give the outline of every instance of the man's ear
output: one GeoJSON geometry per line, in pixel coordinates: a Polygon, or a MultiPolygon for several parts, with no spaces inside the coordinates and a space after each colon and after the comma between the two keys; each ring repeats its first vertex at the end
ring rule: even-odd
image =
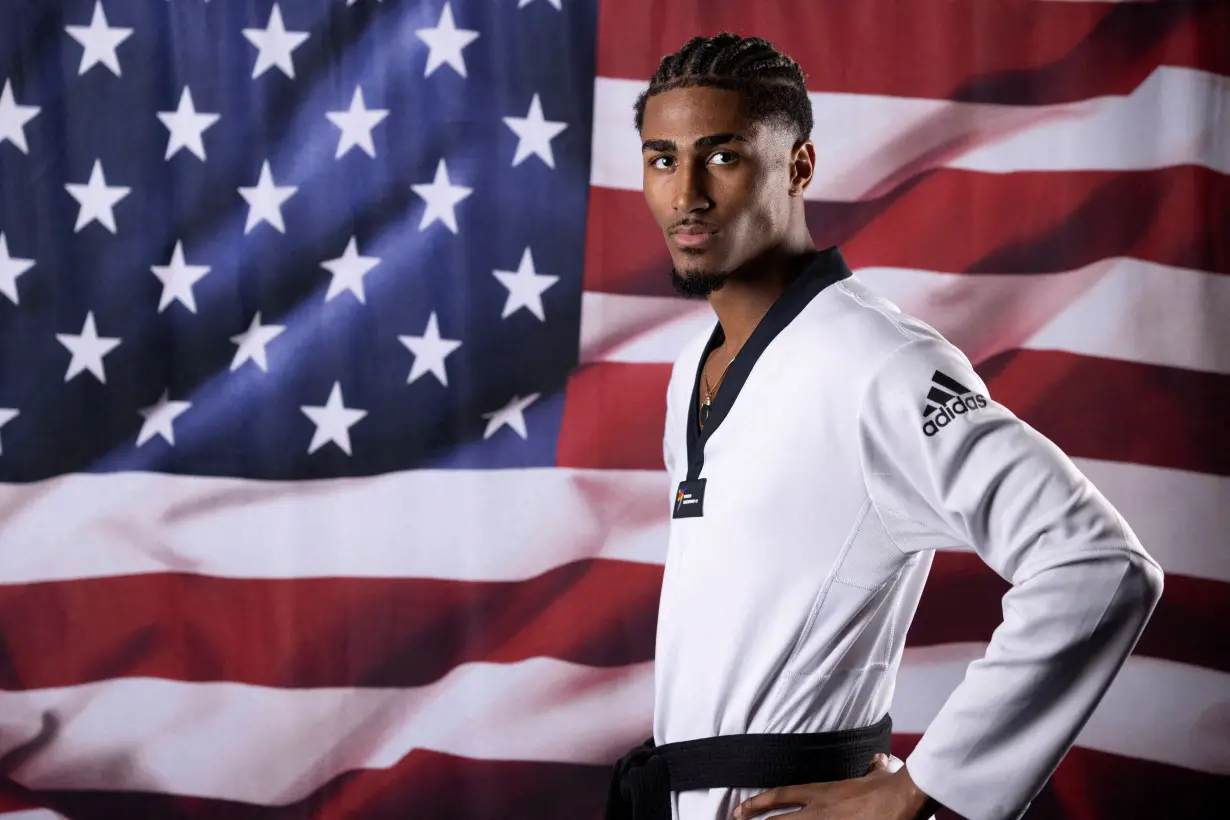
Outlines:
{"type": "Polygon", "coordinates": [[[812,141],[809,139],[797,141],[794,145],[792,150],[790,196],[801,196],[806,188],[810,185],[815,173],[815,149],[812,141]]]}

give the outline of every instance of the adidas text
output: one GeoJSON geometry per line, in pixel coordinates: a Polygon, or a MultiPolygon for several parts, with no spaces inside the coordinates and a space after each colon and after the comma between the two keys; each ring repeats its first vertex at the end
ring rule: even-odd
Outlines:
{"type": "Polygon", "coordinates": [[[923,430],[926,436],[930,437],[935,435],[959,416],[973,410],[987,407],[987,399],[980,394],[974,394],[955,399],[949,405],[943,406],[929,419],[923,425],[923,430]]]}

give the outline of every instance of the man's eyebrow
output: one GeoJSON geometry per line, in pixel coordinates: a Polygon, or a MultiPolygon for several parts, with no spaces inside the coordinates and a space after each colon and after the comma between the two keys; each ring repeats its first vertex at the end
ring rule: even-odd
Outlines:
{"type": "Polygon", "coordinates": [[[733,132],[726,132],[702,137],[696,140],[694,145],[698,148],[715,146],[731,142],[747,141],[744,136],[733,132]]]}
{"type": "Polygon", "coordinates": [[[642,151],[648,151],[668,153],[676,151],[676,145],[674,141],[661,139],[652,139],[644,142],[642,146],[642,151]]]}
{"type": "MultiPolygon", "coordinates": [[[[699,148],[711,147],[732,142],[747,141],[745,136],[731,132],[703,136],[695,141],[694,147],[699,148]]],[[[642,151],[650,151],[668,153],[676,151],[677,145],[673,140],[657,139],[652,139],[644,142],[642,146],[642,151]]]]}

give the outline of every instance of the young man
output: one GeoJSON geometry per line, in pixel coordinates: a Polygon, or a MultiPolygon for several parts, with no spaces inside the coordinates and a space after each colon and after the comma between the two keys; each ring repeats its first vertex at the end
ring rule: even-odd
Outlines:
{"type": "Polygon", "coordinates": [[[643,146],[644,196],[667,241],[679,292],[708,299],[717,317],[713,329],[687,343],[674,367],[668,390],[663,455],[672,480],[672,523],[659,613],[653,736],[621,759],[612,778],[607,817],[707,820],[788,814],[795,820],[917,820],[944,805],[972,820],[1018,819],[1058,765],[1137,642],[1163,590],[1163,573],[1113,507],[1054,445],[995,401],[964,355],[934,330],[870,291],[846,266],[837,248],[815,249],[805,221],[803,196],[815,169],[811,110],[801,69],[762,40],[725,34],[691,41],[664,59],[635,111],[643,146]],[[1014,586],[1005,597],[1005,620],[903,764],[887,766],[895,679],[908,630],[936,549],[971,549],[1014,586]]]}

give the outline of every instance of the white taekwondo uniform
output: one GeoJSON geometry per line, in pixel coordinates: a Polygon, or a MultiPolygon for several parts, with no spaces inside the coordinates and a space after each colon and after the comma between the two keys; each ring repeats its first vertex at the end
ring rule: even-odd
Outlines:
{"type": "MultiPolygon", "coordinates": [[[[671,522],[656,641],[653,740],[657,745],[727,734],[820,732],[869,726],[891,711],[897,675],[906,636],[937,548],[972,550],[1012,585],[1004,604],[1005,619],[905,761],[913,780],[936,800],[973,820],[1019,818],[1057,766],[1138,640],[1162,592],[1163,573],[1116,510],[1055,445],[995,401],[964,355],[932,328],[873,293],[848,269],[837,247],[819,254],[769,311],[730,366],[701,434],[696,430],[699,365],[721,339],[719,325],[690,341],[674,365],[668,389],[663,457],[672,478],[671,522]]],[[[671,793],[675,820],[725,820],[755,789],[712,789],[671,793]]]]}

